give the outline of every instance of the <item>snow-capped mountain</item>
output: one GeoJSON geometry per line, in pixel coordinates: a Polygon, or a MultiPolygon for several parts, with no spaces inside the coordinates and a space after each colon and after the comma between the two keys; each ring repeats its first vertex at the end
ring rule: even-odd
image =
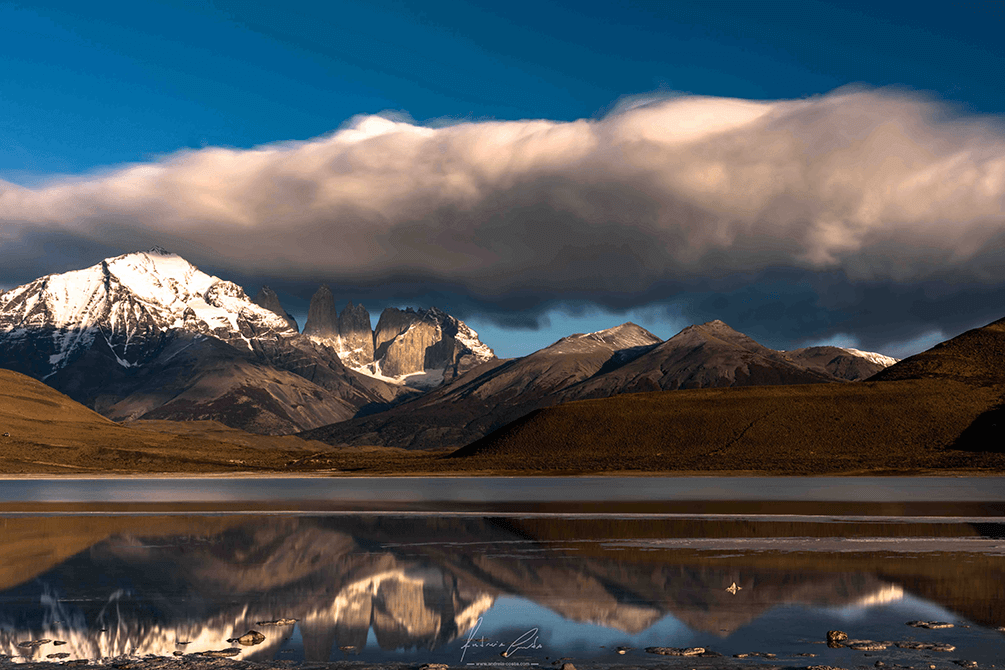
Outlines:
{"type": "Polygon", "coordinates": [[[284,433],[347,419],[364,406],[383,406],[400,393],[396,388],[346,369],[336,354],[302,337],[284,317],[251,301],[240,286],[205,273],[177,255],[158,248],[107,259],[86,269],[47,276],[0,294],[0,365],[35,377],[114,420],[145,418],[210,419],[257,432],[284,433]]]}
{"type": "Polygon", "coordinates": [[[8,347],[30,340],[32,349],[47,354],[40,361],[43,379],[54,374],[99,340],[107,344],[117,364],[126,368],[143,365],[171,331],[212,337],[239,348],[254,350],[253,340],[293,336],[297,333],[283,318],[251,301],[240,286],[202,272],[182,258],[159,248],[108,259],[86,269],[46,276],[0,295],[0,334],[8,347]],[[46,331],[50,337],[40,341],[36,334],[46,331]]]}

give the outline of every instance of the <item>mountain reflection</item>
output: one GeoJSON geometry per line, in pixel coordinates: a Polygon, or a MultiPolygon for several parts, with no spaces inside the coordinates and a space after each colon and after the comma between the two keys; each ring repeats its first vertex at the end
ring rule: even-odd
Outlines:
{"type": "MultiPolygon", "coordinates": [[[[808,555],[804,552],[662,549],[645,541],[663,538],[850,534],[853,529],[809,523],[803,528],[748,523],[737,531],[736,522],[632,521],[609,522],[359,516],[257,517],[173,519],[165,526],[155,520],[109,519],[92,544],[52,566],[23,554],[28,543],[38,555],[54,554],[66,539],[58,524],[41,534],[33,519],[7,520],[2,528],[5,547],[20,547],[21,554],[0,552],[7,567],[5,589],[0,594],[0,654],[41,659],[54,652],[92,659],[128,655],[170,655],[239,646],[241,658],[265,661],[276,657],[295,631],[301,636],[304,661],[322,661],[362,651],[371,639],[383,650],[434,650],[464,637],[502,596],[517,597],[545,608],[569,621],[595,624],[631,635],[642,633],[669,615],[692,630],[723,638],[779,606],[861,607],[897,601],[909,588],[973,618],[1000,617],[1001,588],[1004,582],[999,558],[991,565],[974,556],[970,562],[983,580],[962,596],[952,580],[967,580],[967,565],[946,568],[945,555],[912,558],[906,571],[863,553],[808,555]],[[267,635],[264,643],[247,647],[226,643],[253,628],[267,635]],[[42,638],[66,642],[25,649],[19,643],[42,638]],[[262,626],[258,622],[295,617],[297,626],[262,626]]],[[[964,525],[953,528],[907,524],[881,532],[971,536],[977,533],[964,525]]]]}

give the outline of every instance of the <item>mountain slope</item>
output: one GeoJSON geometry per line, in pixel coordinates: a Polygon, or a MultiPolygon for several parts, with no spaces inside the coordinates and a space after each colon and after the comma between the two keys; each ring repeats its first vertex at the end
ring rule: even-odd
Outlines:
{"type": "Polygon", "coordinates": [[[346,369],[335,354],[303,337],[280,315],[251,301],[239,286],[202,272],[178,256],[157,248],[105,260],[90,268],[42,278],[0,294],[0,365],[41,379],[80,402],[117,419],[137,419],[174,400],[174,409],[160,416],[216,419],[228,425],[266,432],[289,432],[350,417],[363,407],[385,405],[400,393],[396,388],[346,369]]]}

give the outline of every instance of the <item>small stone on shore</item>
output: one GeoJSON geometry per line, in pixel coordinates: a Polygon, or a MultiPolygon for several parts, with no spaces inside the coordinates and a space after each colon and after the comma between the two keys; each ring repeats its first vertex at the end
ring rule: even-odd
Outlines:
{"type": "Polygon", "coordinates": [[[855,640],[846,644],[847,647],[853,650],[862,651],[882,651],[887,649],[889,645],[879,642],[868,640],[855,640]]]}
{"type": "Polygon", "coordinates": [[[705,653],[705,648],[701,647],[681,648],[659,647],[648,647],[645,651],[649,653],[672,656],[698,656],[705,653]]]}
{"type": "Polygon", "coordinates": [[[51,659],[59,659],[68,658],[71,654],[64,652],[57,652],[59,653],[54,653],[46,655],[46,658],[51,659]]]}
{"type": "Polygon", "coordinates": [[[263,626],[279,626],[292,625],[296,623],[297,619],[293,618],[280,618],[273,620],[256,622],[256,625],[263,626]]]}
{"type": "Polygon", "coordinates": [[[221,650],[214,650],[201,652],[199,655],[210,658],[226,658],[235,656],[241,653],[241,649],[237,648],[229,648],[221,650]]]}
{"type": "Polygon", "coordinates": [[[18,648],[36,648],[44,644],[48,644],[52,641],[48,639],[38,639],[40,640],[26,641],[17,644],[18,648]]]}
{"type": "Polygon", "coordinates": [[[575,666],[571,663],[566,662],[561,666],[561,670],[576,670],[575,666]]]}
{"type": "Polygon", "coordinates": [[[917,650],[930,650],[935,645],[932,643],[921,642],[915,641],[899,641],[894,644],[899,648],[917,650]]]}
{"type": "Polygon", "coordinates": [[[259,644],[265,640],[266,636],[255,630],[252,630],[237,638],[228,639],[227,642],[233,643],[236,642],[244,646],[250,646],[259,644]]]}
{"type": "Polygon", "coordinates": [[[924,621],[916,620],[914,621],[909,621],[906,625],[917,628],[934,629],[942,629],[953,628],[954,624],[946,622],[934,621],[924,621]]]}

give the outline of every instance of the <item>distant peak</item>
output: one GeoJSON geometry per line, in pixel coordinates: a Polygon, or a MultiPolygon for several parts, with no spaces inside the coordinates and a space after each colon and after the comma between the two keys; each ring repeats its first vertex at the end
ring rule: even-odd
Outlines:
{"type": "Polygon", "coordinates": [[[155,245],[145,252],[148,254],[164,256],[170,256],[175,255],[168,251],[159,245],[155,245]]]}
{"type": "Polygon", "coordinates": [[[613,332],[620,332],[624,330],[644,330],[642,327],[630,321],[628,321],[612,328],[608,329],[608,331],[613,332]]]}
{"type": "Polygon", "coordinates": [[[712,337],[732,339],[739,338],[750,339],[748,336],[734,329],[724,322],[717,319],[705,323],[688,326],[681,330],[673,339],[683,336],[691,336],[712,337]]]}
{"type": "Polygon", "coordinates": [[[717,331],[738,332],[723,321],[718,319],[717,319],[699,324],[695,324],[685,328],[680,332],[690,332],[695,330],[704,331],[717,331]]]}
{"type": "Polygon", "coordinates": [[[554,352],[565,353],[570,353],[574,351],[583,351],[583,347],[589,349],[599,347],[617,350],[635,347],[654,345],[663,341],[659,338],[640,326],[631,322],[626,322],[618,326],[598,331],[587,333],[578,333],[562,338],[546,349],[554,352]]]}

